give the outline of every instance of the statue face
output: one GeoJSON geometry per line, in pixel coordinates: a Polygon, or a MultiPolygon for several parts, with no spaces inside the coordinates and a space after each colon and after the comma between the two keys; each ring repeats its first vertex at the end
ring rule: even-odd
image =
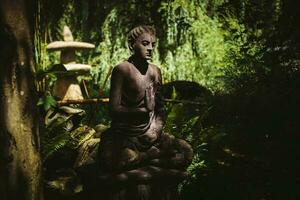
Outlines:
{"type": "Polygon", "coordinates": [[[134,54],[144,59],[149,60],[152,58],[153,51],[155,44],[156,40],[154,36],[148,33],[143,33],[138,37],[133,45],[134,54]]]}

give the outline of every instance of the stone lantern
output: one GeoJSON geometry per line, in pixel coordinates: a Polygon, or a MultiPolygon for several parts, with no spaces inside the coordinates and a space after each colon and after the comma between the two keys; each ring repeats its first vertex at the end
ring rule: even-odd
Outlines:
{"type": "Polygon", "coordinates": [[[61,100],[82,100],[83,96],[80,87],[78,83],[77,76],[80,75],[89,73],[91,66],[89,65],[76,63],[76,58],[75,51],[85,49],[90,49],[95,48],[95,45],[89,43],[83,42],[74,41],[72,34],[68,26],[65,25],[63,35],[65,41],[56,41],[51,43],[47,45],[47,50],[52,51],[61,51],[60,57],[61,63],[53,65],[49,71],[54,72],[57,76],[57,80],[54,85],[52,93],[53,96],[57,97],[61,100]]]}

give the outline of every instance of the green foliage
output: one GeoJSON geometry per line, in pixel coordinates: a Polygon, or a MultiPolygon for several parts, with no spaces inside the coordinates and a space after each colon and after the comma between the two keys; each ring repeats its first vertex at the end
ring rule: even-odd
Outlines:
{"type": "Polygon", "coordinates": [[[81,145],[86,141],[91,138],[92,138],[95,133],[96,132],[92,129],[86,126],[81,126],[71,131],[66,128],[68,125],[66,124],[69,119],[70,121],[70,118],[66,118],[65,120],[59,120],[54,124],[53,124],[51,128],[49,127],[46,133],[46,136],[43,136],[43,145],[42,153],[43,159],[44,161],[48,159],[48,158],[64,148],[68,148],[74,151],[81,145]]]}
{"type": "Polygon", "coordinates": [[[113,27],[117,27],[119,22],[118,21],[120,14],[117,9],[112,9],[106,18],[101,28],[102,34],[103,39],[102,40],[97,47],[95,51],[97,52],[97,57],[91,58],[88,61],[94,66],[91,72],[92,77],[93,76],[95,84],[101,85],[102,86],[105,76],[108,72],[109,67],[117,65],[120,62],[124,60],[129,57],[129,51],[126,45],[126,37],[124,37],[123,29],[116,29],[113,27]]]}
{"type": "Polygon", "coordinates": [[[59,177],[58,179],[52,180],[47,182],[48,187],[49,187],[52,189],[56,190],[65,195],[73,195],[82,192],[83,188],[83,185],[79,183],[77,179],[76,178],[71,176],[66,176],[68,177],[59,177]]]}
{"type": "Polygon", "coordinates": [[[166,32],[166,41],[164,41],[164,46],[167,47],[166,54],[162,67],[164,76],[167,81],[176,80],[188,80],[195,81],[209,88],[214,91],[222,89],[222,82],[218,79],[222,74],[221,70],[224,65],[225,49],[226,48],[220,21],[216,18],[211,18],[206,15],[202,7],[197,5],[196,1],[189,2],[185,1],[175,1],[169,4],[163,3],[160,11],[166,19],[165,19],[168,24],[166,32]]]}
{"type": "MultiPolygon", "coordinates": [[[[245,55],[240,51],[246,45],[251,45],[251,51],[255,53],[258,49],[252,47],[252,43],[247,43],[249,39],[245,29],[235,18],[211,16],[208,13],[219,8],[226,1],[207,1],[200,3],[197,1],[176,0],[174,1],[159,1],[154,4],[149,3],[143,4],[136,4],[130,1],[126,5],[120,2],[115,4],[106,2],[101,5],[107,9],[103,11],[95,10],[95,13],[90,13],[91,6],[102,6],[98,5],[91,5],[86,2],[76,3],[68,0],[64,4],[64,12],[57,13],[57,18],[53,16],[48,20],[55,19],[56,26],[52,22],[49,30],[43,34],[48,34],[46,40],[40,39],[45,37],[37,37],[36,42],[38,44],[37,59],[44,68],[59,61],[57,56],[50,58],[51,62],[49,62],[49,55],[45,53],[45,44],[57,39],[61,39],[61,33],[64,25],[69,25],[73,31],[75,40],[88,41],[96,44],[96,50],[78,52],[78,62],[87,63],[93,66],[91,73],[92,79],[88,80],[98,87],[103,87],[103,83],[110,66],[114,66],[129,57],[130,53],[127,47],[127,34],[131,28],[140,23],[153,24],[157,29],[158,43],[153,62],[161,67],[165,82],[176,80],[191,80],[199,83],[213,91],[226,91],[224,79],[222,79],[228,67],[233,67],[240,63],[232,61],[245,55]],[[89,26],[92,17],[98,20],[98,22],[92,22],[97,26],[89,26]],[[233,32],[235,36],[229,35],[233,32]],[[144,12],[137,12],[142,9],[144,12]]],[[[108,89],[108,84],[106,84],[102,90],[108,89]]],[[[39,28],[36,33],[44,32],[39,28]]],[[[54,13],[60,11],[55,9],[54,13]]]]}
{"type": "Polygon", "coordinates": [[[56,109],[52,109],[47,112],[45,119],[46,128],[41,138],[42,142],[42,156],[44,161],[56,153],[65,148],[70,148],[68,149],[74,150],[78,148],[81,144],[92,137],[96,133],[93,129],[87,126],[78,124],[76,124],[81,122],[77,120],[82,118],[82,113],[67,114],[67,113],[60,111],[56,109]]]}
{"type": "Polygon", "coordinates": [[[260,38],[262,34],[261,30],[258,29],[251,33],[246,29],[245,25],[241,24],[237,19],[231,17],[226,19],[226,23],[225,25],[227,30],[223,32],[227,42],[226,45],[226,62],[224,62],[225,65],[223,69],[223,78],[225,86],[227,92],[232,92],[232,90],[237,89],[241,86],[242,87],[250,82],[255,83],[259,77],[257,76],[259,72],[261,76],[267,73],[268,68],[264,67],[263,58],[265,46],[264,41],[259,40],[255,40],[251,41],[250,37],[260,38]],[[242,81],[248,81],[246,82],[240,82],[242,81]]]}
{"type": "MultiPolygon", "coordinates": [[[[37,71],[42,72],[52,65],[59,62],[59,56],[45,51],[46,44],[55,40],[61,40],[62,27],[66,24],[70,26],[76,40],[87,41],[96,44],[96,50],[78,52],[78,62],[91,64],[93,67],[89,78],[85,77],[92,97],[98,97],[100,87],[107,96],[109,84],[103,84],[110,66],[114,66],[128,57],[130,53],[127,47],[127,32],[137,24],[151,24],[157,29],[157,48],[152,62],[161,67],[164,81],[187,80],[198,82],[213,92],[214,96],[210,98],[198,99],[202,106],[194,106],[180,104],[167,106],[168,116],[165,130],[190,142],[195,150],[195,156],[192,164],[188,170],[191,176],[181,187],[184,199],[195,199],[192,194],[196,194],[197,199],[274,199],[279,198],[276,194],[291,191],[288,195],[281,195],[282,199],[298,199],[291,188],[295,187],[286,175],[293,177],[299,165],[293,158],[300,156],[296,153],[299,126],[296,120],[299,97],[298,91],[300,62],[299,61],[299,16],[295,0],[288,1],[278,0],[273,1],[265,0],[207,0],[203,1],[191,0],[120,1],[77,1],[39,0],[40,4],[36,25],[35,36],[37,71]],[[281,183],[291,183],[286,186],[281,183]]],[[[42,139],[52,145],[45,151],[53,155],[49,149],[62,149],[61,146],[71,145],[74,138],[65,135],[55,139],[56,135],[51,133],[51,137],[42,139]]],[[[89,117],[87,123],[94,120],[109,123],[109,119],[105,113],[106,107],[86,107],[89,117]]],[[[50,82],[39,80],[42,92],[49,91],[50,82]]],[[[38,103],[47,109],[52,105],[51,99],[45,98],[38,103]]],[[[175,90],[173,97],[177,96],[175,90]]]]}
{"type": "Polygon", "coordinates": [[[37,104],[37,106],[42,106],[45,112],[46,110],[46,112],[51,108],[55,108],[57,105],[57,103],[53,96],[52,96],[48,93],[47,93],[42,97],[40,98],[37,104]]]}
{"type": "Polygon", "coordinates": [[[42,140],[44,141],[43,145],[42,156],[44,161],[48,159],[48,157],[49,157],[57,152],[66,146],[72,146],[73,142],[73,139],[67,131],[63,132],[61,131],[58,135],[52,138],[47,139],[45,138],[42,140]]]}

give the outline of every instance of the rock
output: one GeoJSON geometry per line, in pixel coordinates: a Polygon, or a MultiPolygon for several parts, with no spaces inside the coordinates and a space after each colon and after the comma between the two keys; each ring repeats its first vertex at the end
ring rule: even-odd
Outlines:
{"type": "Polygon", "coordinates": [[[98,148],[100,140],[99,138],[93,138],[84,142],[81,146],[78,151],[78,156],[75,162],[74,167],[75,169],[84,168],[84,167],[96,164],[96,163],[98,148]]]}
{"type": "Polygon", "coordinates": [[[163,89],[162,91],[164,98],[172,98],[173,89],[175,89],[177,95],[176,98],[178,99],[189,100],[193,100],[200,97],[205,96],[210,96],[211,94],[211,92],[209,90],[195,82],[187,81],[173,81],[163,85],[163,89]]]}
{"type": "Polygon", "coordinates": [[[95,129],[96,132],[95,137],[100,138],[101,134],[109,128],[107,125],[101,124],[97,124],[99,125],[96,125],[94,129],[95,129]]]}

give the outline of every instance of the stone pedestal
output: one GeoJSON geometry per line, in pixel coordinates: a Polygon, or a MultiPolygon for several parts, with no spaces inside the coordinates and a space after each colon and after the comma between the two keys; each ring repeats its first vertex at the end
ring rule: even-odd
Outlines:
{"type": "Polygon", "coordinates": [[[100,174],[96,177],[89,177],[85,176],[84,183],[85,196],[89,199],[95,200],[99,200],[103,199],[108,200],[174,200],[178,199],[178,195],[177,188],[178,184],[186,177],[186,173],[178,170],[172,169],[165,169],[157,167],[152,166],[144,167],[115,174],[104,173],[100,174]]]}

